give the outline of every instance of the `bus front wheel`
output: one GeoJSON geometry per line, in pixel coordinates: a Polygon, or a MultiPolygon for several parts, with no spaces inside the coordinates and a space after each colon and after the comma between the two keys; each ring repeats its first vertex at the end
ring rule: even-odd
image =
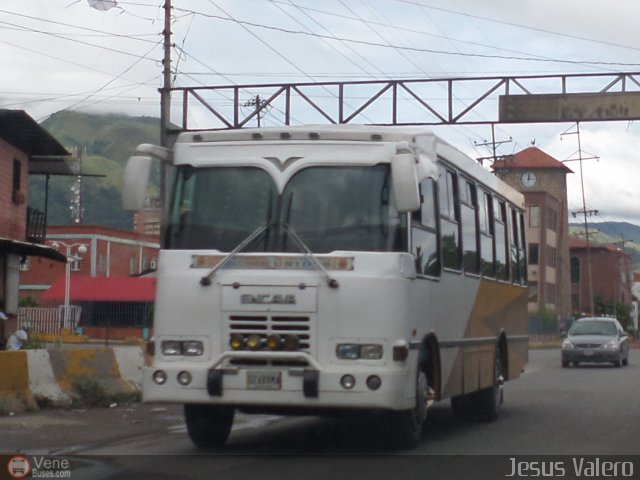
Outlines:
{"type": "Polygon", "coordinates": [[[210,405],[200,404],[184,404],[184,412],[187,429],[189,435],[194,444],[199,448],[213,448],[222,447],[226,442],[230,434],[235,412],[234,408],[229,406],[210,405]]]}
{"type": "Polygon", "coordinates": [[[425,372],[419,369],[417,373],[416,384],[416,396],[414,408],[407,410],[395,411],[387,412],[388,439],[394,447],[405,449],[415,448],[418,444],[421,438],[423,425],[427,417],[430,395],[429,396],[430,389],[425,372]]]}

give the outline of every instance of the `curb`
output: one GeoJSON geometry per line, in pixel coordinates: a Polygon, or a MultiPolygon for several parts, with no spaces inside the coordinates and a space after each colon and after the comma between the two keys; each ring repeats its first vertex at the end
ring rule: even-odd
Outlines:
{"type": "Polygon", "coordinates": [[[57,405],[69,405],[78,395],[75,388],[76,382],[83,381],[98,383],[107,395],[129,395],[140,391],[142,387],[142,368],[144,364],[144,355],[141,347],[114,347],[110,348],[81,348],[65,350],[29,350],[12,352],[0,351],[0,414],[10,411],[35,410],[39,402],[57,405]]]}

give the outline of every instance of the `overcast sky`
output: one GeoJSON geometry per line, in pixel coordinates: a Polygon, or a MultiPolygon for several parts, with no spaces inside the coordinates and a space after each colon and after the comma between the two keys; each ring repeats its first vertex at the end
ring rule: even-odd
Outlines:
{"type": "MultiPolygon", "coordinates": [[[[637,37],[640,1],[562,0],[324,0],[173,0],[173,80],[175,86],[219,85],[376,79],[434,78],[617,72],[640,72],[640,48],[637,37]]],[[[24,109],[39,122],[63,108],[85,112],[114,112],[135,115],[159,116],[159,88],[162,83],[162,58],[163,0],[123,0],[107,12],[91,8],[88,0],[3,0],[0,9],[0,49],[3,68],[0,77],[0,108],[24,109]]],[[[637,181],[640,126],[632,122],[581,123],[581,143],[584,157],[600,157],[583,163],[587,209],[598,209],[600,220],[623,220],[640,224],[640,198],[637,181]]],[[[534,144],[560,161],[578,157],[577,136],[560,134],[576,130],[571,124],[500,125],[496,129],[496,140],[512,140],[499,146],[498,154],[510,154],[534,144]]],[[[489,149],[478,145],[492,138],[489,126],[439,126],[432,129],[475,158],[490,155],[489,149]]],[[[578,162],[566,164],[576,173],[569,176],[570,211],[583,209],[578,162]]],[[[457,101],[469,103],[477,91],[456,91],[457,101]]],[[[488,103],[487,110],[478,109],[475,116],[495,116],[495,104],[488,103]]],[[[193,113],[189,121],[194,126],[205,125],[200,113],[193,113]]],[[[264,125],[277,123],[275,110],[265,116],[264,125]]],[[[316,102],[331,100],[331,92],[319,92],[316,102]]],[[[231,102],[219,96],[216,106],[227,109],[231,102]]],[[[174,116],[180,113],[179,99],[174,98],[174,116]]],[[[582,87],[598,90],[605,85],[595,84],[582,87]]],[[[318,119],[299,118],[302,123],[318,119]]]]}

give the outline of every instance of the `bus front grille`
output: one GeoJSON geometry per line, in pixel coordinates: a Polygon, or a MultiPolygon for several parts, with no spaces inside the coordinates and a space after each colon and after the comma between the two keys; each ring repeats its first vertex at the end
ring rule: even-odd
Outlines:
{"type": "MultiPolygon", "coordinates": [[[[233,337],[241,337],[246,344],[250,337],[260,337],[260,346],[252,350],[265,351],[271,350],[267,347],[267,339],[271,336],[279,336],[282,340],[282,351],[293,351],[311,353],[312,343],[312,325],[311,318],[307,316],[277,314],[279,315],[230,315],[228,321],[228,335],[229,345],[233,337]],[[294,339],[296,347],[292,349],[286,347],[285,340],[289,337],[290,341],[294,339]]],[[[246,351],[251,349],[247,347],[242,348],[246,351]]]]}

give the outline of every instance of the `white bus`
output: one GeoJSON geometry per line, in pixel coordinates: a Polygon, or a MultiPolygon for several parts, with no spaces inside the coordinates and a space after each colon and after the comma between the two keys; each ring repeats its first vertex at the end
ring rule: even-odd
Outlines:
{"type": "Polygon", "coordinates": [[[404,128],[338,125],[190,132],[181,133],[171,151],[142,144],[126,166],[124,201],[129,209],[141,206],[152,156],[172,165],[174,176],[158,264],[152,364],[144,370],[143,401],[183,403],[188,433],[198,447],[220,447],[228,440],[235,412],[290,414],[371,411],[386,438],[402,448],[416,446],[430,404],[449,397],[456,415],[494,420],[502,402],[504,381],[518,378],[528,358],[526,270],[523,197],[470,158],[428,131],[404,128]]]}

